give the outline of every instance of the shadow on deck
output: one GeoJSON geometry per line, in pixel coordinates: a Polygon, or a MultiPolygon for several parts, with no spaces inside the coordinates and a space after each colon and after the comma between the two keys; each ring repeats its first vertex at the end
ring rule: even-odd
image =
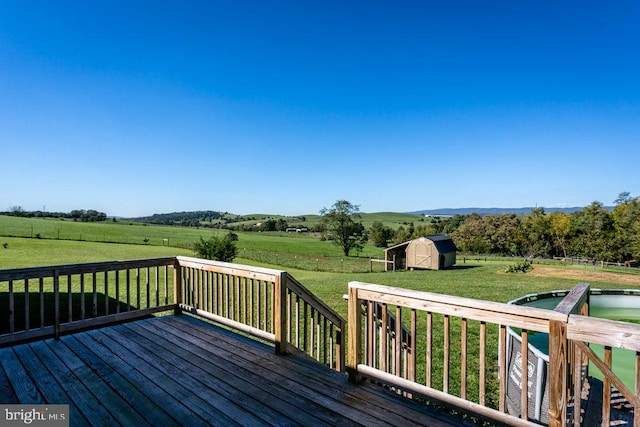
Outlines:
{"type": "Polygon", "coordinates": [[[386,425],[419,425],[432,426],[467,425],[464,421],[369,383],[354,385],[345,376],[303,356],[295,355],[277,356],[271,347],[186,315],[169,315],[64,336],[58,341],[51,339],[0,349],[0,402],[10,404],[70,404],[70,425],[147,425],[158,426],[181,425],[386,425]]]}

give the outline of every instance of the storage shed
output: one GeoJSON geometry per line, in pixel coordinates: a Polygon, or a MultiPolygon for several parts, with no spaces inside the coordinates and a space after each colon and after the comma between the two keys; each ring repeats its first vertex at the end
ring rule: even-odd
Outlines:
{"type": "Polygon", "coordinates": [[[438,270],[447,268],[453,266],[456,261],[456,247],[453,241],[450,237],[439,234],[434,235],[426,235],[385,249],[385,270],[408,269],[427,269],[438,270]]]}

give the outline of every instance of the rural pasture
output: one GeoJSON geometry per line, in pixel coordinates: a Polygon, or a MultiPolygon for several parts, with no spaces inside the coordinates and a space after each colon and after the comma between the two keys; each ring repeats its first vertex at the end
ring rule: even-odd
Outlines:
{"type": "MultiPolygon", "coordinates": [[[[383,272],[381,264],[374,265],[374,272],[369,272],[369,256],[380,257],[382,250],[368,244],[357,257],[340,257],[340,249],[316,236],[300,233],[238,233],[238,256],[236,263],[286,270],[314,294],[342,316],[347,318],[347,303],[344,298],[350,281],[362,282],[498,302],[506,302],[527,294],[562,289],[571,289],[579,282],[590,282],[593,288],[640,288],[640,275],[636,269],[610,268],[604,269],[593,266],[576,266],[536,262],[533,271],[525,274],[508,274],[503,270],[515,260],[507,258],[459,257],[458,264],[451,269],[435,271],[427,270],[383,272]],[[332,267],[318,268],[321,259],[332,267]]],[[[193,255],[190,245],[200,237],[227,231],[120,223],[90,224],[38,219],[20,219],[0,216],[0,269],[184,255],[193,255]],[[181,241],[181,248],[172,245],[181,241]]],[[[497,330],[488,328],[488,351],[492,354],[497,351],[497,330]]],[[[493,373],[488,384],[489,389],[495,389],[497,367],[494,360],[487,370],[493,373]]],[[[441,360],[441,349],[438,343],[434,343],[434,360],[441,360]]],[[[459,354],[452,354],[451,366],[459,366],[459,354]]],[[[453,392],[461,386],[455,379],[450,387],[453,392]]],[[[424,355],[418,355],[418,363],[424,363],[424,355]]],[[[469,353],[471,359],[475,358],[475,350],[471,349],[469,353]]],[[[452,341],[458,341],[457,332],[453,332],[452,341]]],[[[470,338],[470,346],[475,348],[475,338],[470,338]]],[[[458,330],[458,324],[452,324],[452,331],[458,330]]],[[[72,288],[79,287],[80,283],[71,283],[72,288]]],[[[1,295],[7,289],[0,289],[1,295]]],[[[443,367],[435,366],[436,371],[443,367]]]]}
{"type": "MultiPolygon", "coordinates": [[[[503,269],[515,261],[509,258],[464,257],[461,253],[454,269],[439,271],[410,271],[384,272],[382,263],[374,263],[371,273],[369,257],[382,258],[383,250],[367,243],[361,252],[349,257],[342,256],[338,247],[310,233],[257,232],[238,232],[238,257],[234,262],[260,266],[267,266],[289,271],[342,314],[346,314],[346,305],[342,298],[349,281],[360,281],[502,302],[530,293],[558,289],[569,289],[579,281],[590,281],[593,287],[620,288],[640,286],[640,275],[638,269],[609,268],[605,269],[588,266],[572,266],[536,261],[534,270],[526,274],[506,274],[503,269]]],[[[57,220],[0,216],[0,269],[34,266],[183,255],[194,255],[190,246],[202,236],[221,235],[227,231],[141,224],[123,221],[96,223],[85,223],[57,220]]],[[[374,220],[385,220],[385,215],[379,215],[374,220]]],[[[391,222],[399,219],[392,215],[391,222]]]]}

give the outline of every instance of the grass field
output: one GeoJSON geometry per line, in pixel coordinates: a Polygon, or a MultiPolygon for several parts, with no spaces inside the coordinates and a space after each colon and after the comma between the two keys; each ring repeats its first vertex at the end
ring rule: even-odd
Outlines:
{"type": "MultiPolygon", "coordinates": [[[[505,302],[531,293],[571,288],[580,281],[590,282],[593,288],[627,288],[640,287],[640,276],[636,269],[607,271],[589,266],[566,266],[535,262],[534,271],[526,274],[506,274],[503,269],[515,260],[473,257],[465,259],[459,256],[458,263],[453,269],[434,271],[400,271],[394,272],[368,271],[368,260],[351,257],[348,261],[359,260],[366,263],[365,271],[348,270],[318,271],[305,263],[328,258],[335,264],[343,262],[332,244],[307,235],[280,233],[239,233],[239,256],[234,262],[286,270],[312,292],[343,316],[347,318],[347,304],[343,297],[347,293],[349,281],[358,281],[500,302],[505,302]]],[[[47,220],[31,220],[0,217],[0,226],[11,225],[10,230],[23,230],[42,233],[40,237],[0,237],[0,269],[34,266],[68,264],[86,262],[145,258],[193,254],[190,249],[142,242],[140,236],[146,235],[158,240],[166,238],[176,241],[194,240],[212,231],[173,227],[131,225],[119,223],[86,224],[47,220]],[[59,228],[62,237],[82,232],[87,239],[103,237],[104,242],[126,238],[130,243],[106,243],[98,241],[55,240],[59,228]]],[[[495,352],[497,344],[496,331],[489,330],[489,352],[495,352]]],[[[382,252],[376,248],[365,248],[364,253],[382,252]]],[[[453,392],[459,385],[455,378],[450,386],[453,392]]],[[[452,367],[457,366],[457,354],[453,353],[452,367]]],[[[418,363],[423,364],[424,355],[418,355],[418,363]]],[[[8,234],[4,227],[0,234],[8,234]]],[[[452,340],[458,340],[455,331],[452,340]]],[[[436,352],[441,351],[435,342],[436,352]]],[[[491,365],[490,370],[495,371],[496,367],[491,365]]]]}
{"type": "MultiPolygon", "coordinates": [[[[149,225],[121,221],[97,223],[85,223],[52,219],[10,217],[0,215],[0,237],[0,245],[9,237],[25,237],[37,240],[65,240],[83,242],[118,243],[136,245],[159,246],[190,249],[200,237],[207,238],[213,235],[223,235],[227,230],[149,225]]],[[[256,261],[280,265],[289,268],[299,268],[321,271],[352,272],[364,272],[370,269],[369,257],[383,258],[383,250],[368,243],[361,251],[355,252],[349,257],[344,257],[340,248],[328,241],[321,241],[319,236],[311,233],[259,232],[238,232],[237,248],[239,257],[256,261]]],[[[373,264],[377,270],[383,270],[382,264],[373,264]]]]}

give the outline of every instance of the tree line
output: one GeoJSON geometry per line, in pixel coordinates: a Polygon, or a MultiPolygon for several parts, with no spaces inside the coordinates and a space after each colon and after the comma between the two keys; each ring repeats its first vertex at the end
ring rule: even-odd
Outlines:
{"type": "Polygon", "coordinates": [[[460,252],[472,254],[490,254],[529,257],[578,257],[596,260],[619,262],[640,259],[640,197],[631,197],[627,191],[619,195],[612,210],[605,208],[601,202],[596,201],[581,210],[569,214],[562,212],[545,213],[544,208],[535,208],[527,215],[503,214],[482,216],[477,214],[457,215],[451,218],[438,219],[428,224],[412,225],[392,230],[380,223],[374,223],[369,230],[369,239],[378,246],[385,247],[390,244],[403,242],[425,234],[447,234],[453,239],[460,252]]]}
{"type": "Polygon", "coordinates": [[[0,212],[0,215],[12,216],[30,218],[46,218],[71,219],[75,221],[88,222],[97,222],[104,221],[108,218],[106,213],[91,209],[87,210],[73,210],[69,212],[52,212],[36,210],[37,211],[28,211],[19,206],[14,206],[5,212],[0,212]]]}

